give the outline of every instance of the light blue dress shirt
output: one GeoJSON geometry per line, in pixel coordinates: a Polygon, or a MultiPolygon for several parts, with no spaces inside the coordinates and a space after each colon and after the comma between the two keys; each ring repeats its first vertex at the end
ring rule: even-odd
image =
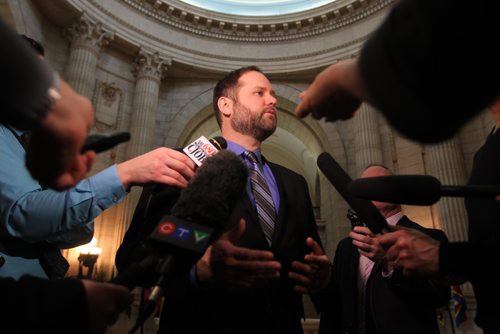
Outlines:
{"type": "Polygon", "coordinates": [[[70,248],[89,242],[94,232],[93,219],[106,209],[121,201],[125,196],[126,192],[118,176],[116,165],[111,166],[99,173],[82,181],[70,190],[60,192],[52,190],[43,190],[38,182],[32,178],[25,165],[25,151],[21,144],[11,131],[4,126],[0,124],[0,255],[5,258],[5,264],[0,267],[0,277],[12,277],[16,279],[25,274],[42,277],[46,276],[37,259],[29,255],[30,244],[42,241],[47,241],[60,248],[70,248]],[[23,254],[15,249],[11,252],[6,248],[7,242],[1,241],[9,237],[21,239],[23,254]]]}

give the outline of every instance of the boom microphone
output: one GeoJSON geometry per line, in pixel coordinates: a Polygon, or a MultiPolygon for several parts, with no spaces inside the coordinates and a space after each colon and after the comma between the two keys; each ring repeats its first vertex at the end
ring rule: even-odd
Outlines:
{"type": "Polygon", "coordinates": [[[230,151],[224,150],[211,156],[199,167],[195,175],[181,192],[179,198],[171,211],[171,215],[164,215],[150,236],[151,245],[162,258],[156,267],[157,281],[137,320],[136,328],[142,324],[155,309],[159,298],[163,295],[163,285],[173,272],[187,272],[202,256],[211,242],[215,240],[226,229],[225,225],[239,197],[244,190],[247,180],[248,171],[246,166],[240,158],[230,151]]]}
{"type": "Polygon", "coordinates": [[[317,164],[319,168],[344,199],[350,206],[366,224],[369,229],[375,234],[382,233],[387,231],[387,224],[385,219],[376,207],[369,201],[355,197],[347,190],[347,186],[352,180],[350,177],[334,159],[328,152],[322,152],[317,159],[317,164]]]}
{"type": "Polygon", "coordinates": [[[478,185],[441,185],[440,181],[433,176],[425,175],[395,175],[391,176],[382,176],[365,178],[354,180],[348,185],[348,189],[351,194],[360,198],[373,200],[383,202],[427,206],[435,203],[442,197],[467,197],[494,198],[500,194],[500,187],[496,186],[478,185]]]}

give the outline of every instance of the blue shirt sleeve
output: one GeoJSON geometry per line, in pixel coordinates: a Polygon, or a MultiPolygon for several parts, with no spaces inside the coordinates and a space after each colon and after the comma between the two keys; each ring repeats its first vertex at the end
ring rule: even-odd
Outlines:
{"type": "Polygon", "coordinates": [[[71,247],[80,244],[82,240],[87,240],[93,233],[93,219],[106,209],[121,201],[124,197],[126,192],[118,176],[116,165],[111,166],[93,176],[82,181],[73,188],[62,192],[51,190],[43,190],[37,181],[33,179],[25,166],[25,152],[21,145],[10,131],[1,125],[0,128],[0,228],[9,235],[30,242],[46,241],[59,242],[65,247],[71,247]]]}

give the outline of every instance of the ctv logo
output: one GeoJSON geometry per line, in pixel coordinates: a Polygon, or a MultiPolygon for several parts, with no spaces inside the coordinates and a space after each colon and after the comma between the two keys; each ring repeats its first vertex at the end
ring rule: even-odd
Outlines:
{"type": "Polygon", "coordinates": [[[190,239],[192,234],[196,243],[200,242],[209,236],[209,233],[194,229],[191,229],[185,226],[180,225],[176,225],[173,221],[164,221],[158,225],[157,230],[161,235],[170,236],[177,240],[186,241],[190,239]]]}

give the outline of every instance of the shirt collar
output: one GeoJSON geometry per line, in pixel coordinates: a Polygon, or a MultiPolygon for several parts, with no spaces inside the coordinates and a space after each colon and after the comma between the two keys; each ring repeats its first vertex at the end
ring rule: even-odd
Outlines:
{"type": "MultiPolygon", "coordinates": [[[[237,155],[240,156],[244,155],[242,154],[247,151],[244,147],[236,143],[231,141],[227,141],[227,149],[231,151],[237,155]]],[[[262,159],[261,150],[259,149],[256,150],[252,152],[256,155],[258,161],[261,163],[262,163],[262,159]]]]}
{"type": "Polygon", "coordinates": [[[399,211],[399,212],[387,218],[386,219],[386,220],[388,224],[393,226],[397,224],[397,223],[404,215],[402,211],[399,211]]]}

